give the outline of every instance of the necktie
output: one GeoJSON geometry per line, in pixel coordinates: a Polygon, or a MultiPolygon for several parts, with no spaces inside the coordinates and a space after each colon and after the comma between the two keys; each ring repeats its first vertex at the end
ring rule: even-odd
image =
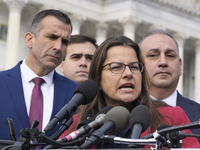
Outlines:
{"type": "Polygon", "coordinates": [[[30,125],[32,125],[32,123],[34,120],[38,120],[39,122],[38,128],[40,132],[41,130],[42,132],[42,128],[43,112],[43,97],[42,92],[40,86],[41,88],[41,86],[45,81],[41,78],[37,78],[39,77],[35,78],[34,77],[33,81],[35,84],[35,85],[32,92],[31,103],[30,107],[29,116],[30,125]]]}

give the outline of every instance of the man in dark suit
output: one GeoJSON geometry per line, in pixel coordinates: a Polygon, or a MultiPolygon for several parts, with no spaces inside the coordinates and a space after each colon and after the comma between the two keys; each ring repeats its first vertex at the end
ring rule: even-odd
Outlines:
{"type": "MultiPolygon", "coordinates": [[[[32,92],[34,85],[33,79],[38,77],[44,80],[44,83],[40,87],[42,92],[43,98],[43,120],[39,123],[42,124],[42,129],[44,129],[48,123],[57,113],[65,104],[67,104],[72,97],[77,84],[67,78],[56,73],[55,69],[64,59],[66,51],[70,38],[72,30],[71,22],[68,16],[60,11],[51,9],[39,12],[33,19],[31,27],[31,31],[26,33],[25,37],[25,41],[27,46],[29,50],[27,58],[20,62],[12,69],[0,72],[0,139],[10,139],[9,135],[7,122],[7,118],[11,118],[13,120],[17,139],[19,138],[19,134],[20,130],[26,128],[30,128],[31,124],[29,120],[30,109],[31,105],[31,99],[32,92]]],[[[49,136],[54,134],[58,129],[61,125],[58,125],[54,128],[45,134],[49,136]]]]}
{"type": "MultiPolygon", "coordinates": [[[[178,84],[179,78],[182,73],[182,61],[179,55],[179,49],[177,43],[170,33],[162,30],[154,30],[143,37],[139,44],[141,49],[141,54],[145,65],[145,69],[148,75],[149,85],[149,92],[152,97],[152,99],[157,100],[161,100],[165,102],[169,105],[174,107],[177,106],[181,107],[185,112],[189,118],[191,122],[199,121],[200,117],[200,104],[194,101],[184,97],[176,90],[178,84]]],[[[200,129],[193,129],[192,132],[200,135],[200,129]]],[[[200,141],[200,138],[197,139],[200,141]]]]}

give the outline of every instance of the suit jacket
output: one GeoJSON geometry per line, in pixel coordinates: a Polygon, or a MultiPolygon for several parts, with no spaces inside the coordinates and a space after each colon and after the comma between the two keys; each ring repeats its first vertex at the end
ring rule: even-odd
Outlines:
{"type": "MultiPolygon", "coordinates": [[[[18,139],[20,135],[19,133],[21,129],[28,128],[30,128],[29,118],[27,113],[24,96],[21,76],[20,67],[22,61],[21,61],[13,68],[12,69],[0,72],[0,139],[10,139],[9,135],[7,122],[7,118],[11,118],[13,121],[16,134],[16,138],[18,139]]],[[[64,105],[68,103],[73,96],[74,91],[78,84],[55,72],[53,77],[54,83],[54,93],[53,108],[50,121],[56,114],[57,114],[64,105]]],[[[57,125],[55,128],[46,133],[47,136],[53,135],[59,129],[60,125],[57,125]]]]}
{"type": "MultiPolygon", "coordinates": [[[[184,97],[179,93],[177,95],[177,106],[181,107],[185,112],[190,120],[190,122],[200,121],[200,104],[194,101],[184,97]]],[[[196,129],[192,129],[191,131],[193,132],[191,133],[198,134],[200,135],[200,128],[196,129]]],[[[200,138],[197,138],[199,142],[200,142],[200,138]]]]}

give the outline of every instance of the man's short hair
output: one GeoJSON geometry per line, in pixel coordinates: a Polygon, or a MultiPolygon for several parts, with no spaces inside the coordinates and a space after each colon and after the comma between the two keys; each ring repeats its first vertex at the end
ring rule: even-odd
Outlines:
{"type": "Polygon", "coordinates": [[[96,43],[96,39],[91,36],[87,35],[77,34],[75,35],[71,35],[71,38],[69,44],[76,43],[82,43],[89,42],[93,44],[97,49],[98,47],[98,45],[96,43]]]}
{"type": "Polygon", "coordinates": [[[36,36],[37,36],[40,30],[41,29],[40,24],[43,19],[48,16],[53,16],[60,20],[61,21],[65,24],[67,24],[71,26],[71,33],[72,31],[72,26],[70,18],[64,13],[58,10],[52,9],[48,9],[41,11],[35,15],[34,19],[32,20],[31,29],[31,33],[32,33],[36,36]]]}

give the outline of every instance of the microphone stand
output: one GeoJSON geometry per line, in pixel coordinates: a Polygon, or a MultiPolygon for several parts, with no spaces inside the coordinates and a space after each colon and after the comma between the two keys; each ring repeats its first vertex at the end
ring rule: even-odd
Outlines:
{"type": "MultiPolygon", "coordinates": [[[[51,146],[59,148],[68,146],[68,148],[72,147],[72,148],[72,149],[78,146],[79,146],[85,141],[86,137],[86,136],[81,137],[78,139],[70,142],[64,143],[57,141],[56,142],[53,138],[45,136],[44,132],[39,132],[38,128],[37,127],[39,123],[37,120],[34,120],[33,124],[32,124],[31,128],[25,128],[20,131],[20,136],[18,140],[17,141],[5,140],[0,140],[0,144],[4,145],[2,150],[25,150],[33,148],[40,148],[40,146],[44,146],[50,144],[49,146],[51,146]],[[75,146],[73,147],[71,146],[75,146]],[[7,145],[9,146],[6,146],[7,145]]],[[[68,128],[73,121],[72,117],[71,119],[70,119],[66,121],[62,125],[61,129],[68,128]]],[[[52,136],[58,136],[61,132],[63,130],[59,130],[52,136]]]]}
{"type": "Polygon", "coordinates": [[[134,139],[124,138],[107,135],[104,135],[103,137],[103,141],[104,140],[120,144],[126,144],[133,145],[131,144],[138,145],[155,145],[155,149],[157,150],[161,150],[162,148],[163,143],[167,141],[166,140],[163,136],[158,136],[157,138],[145,139],[134,139]]]}
{"type": "MultiPolygon", "coordinates": [[[[37,127],[39,123],[39,121],[35,120],[34,120],[32,124],[31,128],[25,128],[20,130],[20,136],[17,142],[16,140],[13,144],[6,147],[5,146],[4,150],[10,149],[8,150],[26,150],[32,148],[33,148],[34,144],[33,144],[36,139],[41,133],[41,131],[40,133],[37,127]]],[[[40,144],[44,144],[45,143],[40,143],[40,144]]],[[[39,144],[36,145],[37,147],[39,144]]]]}
{"type": "Polygon", "coordinates": [[[44,135],[45,134],[40,132],[39,133],[38,128],[31,129],[29,128],[25,128],[20,131],[20,139],[19,137],[18,141],[12,141],[12,145],[10,145],[4,148],[3,150],[25,150],[33,148],[38,148],[36,147],[47,145],[49,144],[53,146],[53,147],[60,148],[68,146],[70,146],[73,148],[71,149],[76,148],[71,146],[81,145],[84,142],[86,137],[83,137],[81,138],[70,142],[64,143],[56,141],[51,138],[44,135]]]}
{"type": "MultiPolygon", "coordinates": [[[[31,148],[32,146],[31,147],[31,143],[30,141],[34,140],[40,133],[37,128],[32,129],[26,128],[24,130],[23,128],[20,132],[20,136],[18,140],[19,141],[17,141],[12,145],[8,147],[11,147],[12,150],[26,150],[31,148]]],[[[7,149],[6,147],[5,149],[7,149]]]]}
{"type": "MultiPolygon", "coordinates": [[[[158,131],[157,129],[153,134],[153,137],[160,140],[157,140],[162,142],[162,145],[164,145],[169,148],[181,148],[182,144],[182,140],[180,139],[173,140],[170,135],[170,133],[166,133],[166,137],[160,135],[158,131]]],[[[160,145],[160,143],[157,144],[160,145]]],[[[183,138],[185,138],[184,136],[183,138]]]]}

